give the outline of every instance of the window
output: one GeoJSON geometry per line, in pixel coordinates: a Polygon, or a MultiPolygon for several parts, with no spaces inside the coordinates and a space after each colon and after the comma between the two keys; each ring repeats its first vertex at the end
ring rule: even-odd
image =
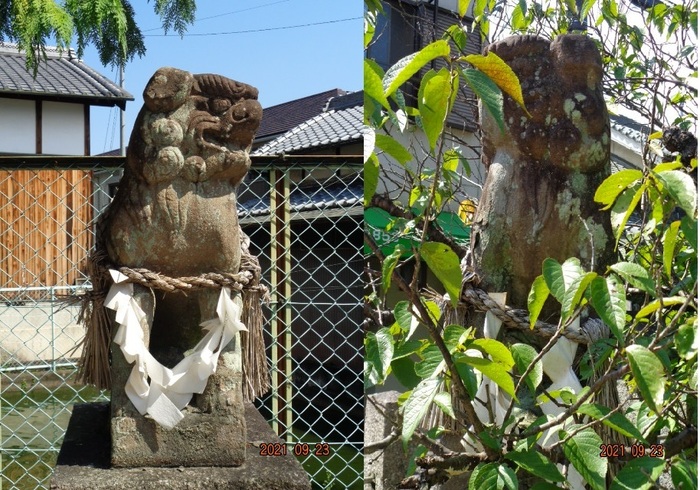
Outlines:
{"type": "MultiPolygon", "coordinates": [[[[383,1],[385,15],[377,19],[375,38],[368,47],[366,56],[374,60],[385,70],[404,57],[442,37],[447,29],[459,21],[457,14],[449,10],[434,6],[432,2],[409,2],[404,0],[383,1]]],[[[448,116],[447,125],[462,130],[471,130],[475,129],[476,111],[476,100],[474,94],[466,85],[462,84],[452,113],[448,116]]],[[[481,53],[481,42],[479,32],[468,32],[468,40],[465,54],[481,53]]],[[[429,68],[426,68],[409,83],[413,87],[404,92],[411,104],[415,104],[420,79],[429,68]]],[[[431,68],[438,70],[447,63],[437,60],[431,68]]],[[[470,20],[466,18],[461,20],[465,26],[469,26],[470,20]]]]}

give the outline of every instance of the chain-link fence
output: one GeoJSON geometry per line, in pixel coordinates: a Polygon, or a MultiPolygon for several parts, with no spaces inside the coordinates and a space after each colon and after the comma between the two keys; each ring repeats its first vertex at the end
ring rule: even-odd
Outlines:
{"type": "MultiPolygon", "coordinates": [[[[271,392],[255,403],[283,439],[309,449],[299,456],[316,489],[362,488],[362,432],[363,410],[361,306],[361,266],[362,186],[361,159],[350,157],[289,157],[274,161],[257,157],[238,193],[240,224],[251,240],[251,250],[259,258],[271,296],[265,328],[273,385],[271,392]]],[[[79,295],[91,286],[81,268],[94,240],[94,221],[116,191],[121,172],[121,158],[36,158],[14,159],[4,157],[0,159],[0,353],[2,420],[2,488],[32,489],[47,488],[74,403],[108,399],[109,394],[75,384],[75,372],[84,330],[77,322],[78,310],[60,299],[79,295]]]]}

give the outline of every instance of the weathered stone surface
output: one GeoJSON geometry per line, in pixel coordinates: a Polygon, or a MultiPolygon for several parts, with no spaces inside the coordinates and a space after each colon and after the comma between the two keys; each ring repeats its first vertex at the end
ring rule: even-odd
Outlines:
{"type": "MultiPolygon", "coordinates": [[[[494,52],[510,65],[520,80],[525,103],[531,118],[508,96],[504,102],[506,130],[503,134],[487,111],[481,111],[483,134],[482,161],[489,170],[474,222],[472,237],[473,264],[482,275],[484,289],[508,293],[508,305],[526,309],[529,290],[533,281],[541,272],[543,259],[550,257],[562,261],[570,257],[579,257],[584,269],[602,270],[608,261],[612,250],[611,229],[608,213],[602,212],[592,198],[598,186],[610,172],[609,160],[610,126],[601,86],[602,62],[594,43],[584,35],[562,35],[552,42],[532,36],[515,36],[489,46],[485,50],[494,52]]],[[[546,319],[557,315],[558,305],[548,304],[540,317],[546,319]]]]}
{"type": "Polygon", "coordinates": [[[171,276],[194,275],[204,272],[237,272],[240,264],[240,249],[235,196],[234,192],[250,166],[248,151],[262,116],[256,88],[216,75],[195,75],[172,68],[162,68],[153,75],[144,92],[145,104],[138,116],[128,146],[127,165],[116,196],[99,227],[110,258],[115,264],[149,268],[171,276]]]}
{"type": "Polygon", "coordinates": [[[161,467],[184,466],[188,467],[205,466],[237,466],[243,464],[246,456],[245,431],[245,419],[238,414],[226,416],[224,415],[199,413],[188,406],[185,418],[175,427],[169,430],[162,428],[151,419],[134,414],[130,417],[112,417],[111,422],[111,434],[112,444],[111,463],[113,467],[161,467]]]}
{"type": "Polygon", "coordinates": [[[75,407],[50,486],[51,490],[126,490],[155,488],[166,490],[310,490],[311,486],[307,474],[292,455],[270,457],[260,456],[258,441],[271,442],[281,442],[251,404],[246,404],[248,458],[242,466],[231,467],[119,468],[109,468],[110,449],[109,440],[109,407],[105,404],[82,404],[75,407]]]}
{"type": "MultiPolygon", "coordinates": [[[[173,68],[160,68],[153,76],[144,90],[144,105],[136,120],[128,148],[126,168],[114,200],[98,224],[98,250],[105,250],[114,265],[146,269],[173,277],[193,276],[213,272],[237,273],[240,267],[241,251],[235,191],[250,166],[249,149],[262,116],[256,88],[216,75],[195,75],[173,68]]],[[[119,346],[112,344],[112,463],[116,466],[155,466],[240,465],[245,457],[245,418],[243,414],[240,335],[236,335],[219,358],[216,372],[210,376],[204,393],[194,396],[184,420],[170,432],[162,429],[136,411],[123,390],[133,366],[125,361],[119,346]]],[[[185,293],[154,291],[135,284],[133,297],[149,318],[149,328],[144,331],[144,343],[162,365],[173,368],[204,335],[200,322],[215,318],[219,291],[211,289],[185,293]]]]}

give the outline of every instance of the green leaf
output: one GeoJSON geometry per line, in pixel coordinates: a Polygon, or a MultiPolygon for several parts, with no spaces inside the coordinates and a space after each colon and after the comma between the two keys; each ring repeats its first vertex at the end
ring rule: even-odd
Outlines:
{"type": "Polygon", "coordinates": [[[372,385],[382,384],[388,375],[394,348],[393,341],[393,337],[386,327],[375,332],[370,332],[366,335],[365,342],[365,365],[366,383],[372,385]]]}
{"type": "Polygon", "coordinates": [[[365,207],[368,207],[372,198],[376,192],[379,180],[379,170],[380,164],[376,155],[373,151],[364,164],[364,171],[363,175],[364,183],[364,203],[365,207]]]}
{"type": "Polygon", "coordinates": [[[441,378],[430,378],[423,380],[414,388],[403,406],[403,416],[402,439],[405,449],[409,441],[418,425],[427,412],[437,393],[442,380],[441,378]]]}
{"type": "Polygon", "coordinates": [[[513,357],[509,349],[502,343],[497,340],[493,339],[480,338],[472,341],[469,346],[472,347],[476,347],[480,350],[489,355],[493,361],[502,365],[506,370],[510,370],[515,364],[513,357]]]}
{"type": "Polygon", "coordinates": [[[456,419],[456,417],[452,406],[452,402],[451,395],[446,392],[442,392],[437,394],[434,398],[433,402],[447,415],[452,419],[456,419]]]}
{"type": "Polygon", "coordinates": [[[621,278],[632,285],[641,289],[651,295],[656,294],[654,282],[650,277],[647,269],[638,264],[629,262],[620,262],[610,266],[610,269],[617,273],[621,278]]]}
{"type": "Polygon", "coordinates": [[[584,22],[590,10],[597,0],[584,0],[580,13],[579,18],[582,22],[584,22]]]}
{"type": "Polygon", "coordinates": [[[408,202],[409,206],[413,212],[417,215],[423,214],[428,203],[429,199],[429,194],[426,189],[420,185],[413,188],[410,193],[408,202]]]}
{"type": "Polygon", "coordinates": [[[406,338],[410,337],[416,327],[414,317],[411,312],[411,306],[409,301],[400,301],[395,306],[393,311],[395,320],[403,332],[407,332],[406,338]]]}
{"type": "Polygon", "coordinates": [[[518,482],[517,477],[514,471],[506,465],[502,464],[497,467],[498,476],[497,483],[497,488],[506,488],[510,490],[518,490],[518,482]]]}
{"type": "Polygon", "coordinates": [[[439,305],[433,301],[427,300],[429,301],[424,301],[424,305],[429,313],[430,317],[434,323],[437,323],[441,317],[442,311],[439,305]]]}
{"type": "Polygon", "coordinates": [[[606,472],[607,474],[608,459],[600,457],[600,446],[604,443],[592,428],[580,430],[578,426],[573,425],[568,427],[566,431],[560,431],[559,435],[562,440],[573,432],[572,437],[564,442],[563,447],[564,454],[593,490],[605,490],[606,472]]]}
{"type": "Polygon", "coordinates": [[[439,137],[443,130],[445,119],[449,109],[453,86],[450,71],[443,67],[438,73],[433,70],[429,70],[424,76],[421,82],[418,97],[418,108],[420,113],[424,131],[428,140],[431,153],[433,153],[439,137]]]}
{"type": "Polygon", "coordinates": [[[463,27],[457,24],[454,24],[447,29],[442,38],[453,42],[458,49],[459,52],[463,52],[466,48],[468,40],[467,32],[463,27]]]}
{"type": "Polygon", "coordinates": [[[552,483],[541,481],[534,483],[530,489],[528,490],[561,490],[561,487],[552,483]]]}
{"type": "Polygon", "coordinates": [[[636,208],[647,187],[646,181],[642,184],[637,183],[623,191],[620,196],[615,202],[611,210],[611,223],[615,236],[616,242],[619,242],[621,236],[625,229],[625,225],[636,208]]]}
{"type": "Polygon", "coordinates": [[[645,439],[641,433],[623,414],[616,412],[611,415],[606,419],[603,418],[611,412],[611,409],[602,405],[592,403],[582,405],[577,409],[577,413],[591,417],[597,420],[603,420],[603,424],[624,435],[638,441],[645,442],[645,439]]]}
{"type": "Polygon", "coordinates": [[[420,248],[420,254],[422,258],[441,283],[450,297],[452,306],[456,306],[459,300],[462,284],[462,276],[459,257],[447,245],[437,242],[424,242],[420,248]]]}
{"type": "Polygon", "coordinates": [[[684,172],[676,170],[672,170],[655,173],[656,177],[663,182],[665,188],[680,207],[691,217],[695,217],[697,209],[697,188],[691,176],[684,172]]]}
{"type": "Polygon", "coordinates": [[[390,136],[381,134],[376,134],[375,145],[389,155],[402,165],[404,165],[413,159],[412,154],[398,141],[390,136]]]}
{"type": "Polygon", "coordinates": [[[441,372],[444,366],[444,359],[438,347],[432,344],[420,353],[422,360],[415,365],[416,374],[422,378],[429,378],[434,377],[441,372]]]}
{"type": "Polygon", "coordinates": [[[530,324],[530,328],[533,329],[535,324],[538,319],[542,309],[550,293],[547,283],[543,275],[539,275],[534,281],[528,296],[528,307],[530,324]]]}
{"type": "Polygon", "coordinates": [[[505,93],[511,97],[525,112],[530,118],[531,116],[525,106],[522,94],[520,83],[514,71],[497,55],[493,51],[489,51],[486,55],[474,54],[466,56],[464,59],[486,75],[490,79],[505,93]]]}
{"type": "Polygon", "coordinates": [[[697,462],[689,459],[677,457],[671,464],[671,477],[675,489],[693,489],[697,488],[698,477],[697,462]]]}
{"type": "Polygon", "coordinates": [[[608,490],[646,490],[653,487],[655,488],[655,483],[663,472],[665,464],[663,459],[645,456],[633,459],[624,466],[616,476],[608,490]]]}
{"type": "Polygon", "coordinates": [[[512,29],[516,32],[525,30],[529,24],[528,20],[523,11],[520,5],[518,3],[513,10],[511,17],[511,25],[512,29]]]}
{"type": "Polygon", "coordinates": [[[466,356],[461,356],[455,359],[456,362],[463,362],[473,367],[481,372],[485,376],[493,381],[510,396],[517,399],[515,395],[515,387],[511,375],[502,364],[497,363],[490,360],[476,357],[466,356]]]}
{"type": "Polygon", "coordinates": [[[624,329],[626,322],[626,297],[624,288],[616,282],[612,276],[605,278],[598,276],[592,280],[590,285],[591,297],[591,303],[602,320],[610,327],[612,332],[620,343],[624,342],[624,329]]]}
{"type": "Polygon", "coordinates": [[[364,49],[367,49],[374,35],[376,28],[376,12],[366,12],[364,19],[364,37],[363,41],[364,49]]]}
{"type": "Polygon", "coordinates": [[[663,261],[664,271],[668,278],[672,279],[672,268],[678,236],[678,232],[680,227],[680,221],[673,221],[666,230],[663,237],[663,261]]]}
{"type": "Polygon", "coordinates": [[[626,347],[626,354],[634,378],[638,388],[643,398],[649,406],[655,413],[659,414],[664,397],[665,372],[662,363],[656,355],[644,346],[634,344],[626,347]]]}
{"type": "Polygon", "coordinates": [[[443,336],[444,340],[451,353],[453,353],[473,336],[473,331],[462,326],[458,325],[449,325],[444,329],[443,336]]]}
{"type": "Polygon", "coordinates": [[[457,369],[460,378],[464,384],[471,399],[475,397],[479,387],[479,379],[471,366],[464,362],[460,362],[460,359],[466,357],[464,354],[458,352],[453,355],[453,360],[457,369]]]}
{"type": "Polygon", "coordinates": [[[440,57],[448,57],[450,53],[450,48],[447,41],[440,39],[426,46],[419,51],[403,58],[387,70],[383,80],[384,92],[387,97],[395,92],[401,85],[407,81],[430,61],[440,57]]]}
{"type": "Polygon", "coordinates": [[[694,251],[697,251],[698,224],[697,219],[693,219],[688,216],[686,216],[681,219],[681,229],[686,239],[692,247],[694,251]]]}
{"type": "Polygon", "coordinates": [[[575,279],[565,292],[562,304],[562,320],[566,322],[576,308],[576,307],[580,305],[584,294],[593,280],[597,277],[599,277],[597,273],[593,272],[589,272],[575,279]]]}
{"type": "Polygon", "coordinates": [[[683,168],[683,164],[679,161],[674,161],[676,162],[666,162],[658,164],[654,167],[654,172],[658,173],[661,172],[669,170],[675,170],[683,168]]]}
{"type": "Polygon", "coordinates": [[[466,160],[458,149],[453,148],[448,150],[443,153],[443,169],[453,172],[456,172],[458,168],[461,161],[466,160]]]}
{"type": "MultiPolygon", "coordinates": [[[[516,368],[520,374],[524,373],[529,365],[530,365],[537,355],[537,351],[533,347],[526,344],[517,343],[511,346],[511,350],[515,363],[516,368]]],[[[525,382],[532,392],[535,393],[543,378],[543,366],[541,360],[539,360],[525,378],[525,382]]]]}
{"type": "Polygon", "coordinates": [[[400,245],[396,245],[394,251],[388,256],[384,260],[382,266],[382,287],[385,292],[388,291],[391,284],[391,279],[395,268],[403,253],[403,249],[400,245]]]}
{"type": "Polygon", "coordinates": [[[466,14],[466,12],[470,2],[470,0],[458,0],[458,11],[459,17],[464,17],[466,14]]]}
{"type": "Polygon", "coordinates": [[[526,451],[512,451],[505,454],[505,458],[513,462],[524,470],[538,477],[551,482],[562,482],[566,480],[560,472],[555,464],[550,461],[543,455],[534,449],[526,451]]]}
{"type": "Polygon", "coordinates": [[[390,106],[383,89],[382,79],[383,71],[379,65],[373,60],[366,58],[364,60],[364,86],[363,86],[365,95],[370,97],[380,104],[380,105],[390,111],[390,106]]]}
{"type": "Polygon", "coordinates": [[[499,475],[496,463],[479,463],[473,471],[471,476],[470,476],[468,488],[473,489],[486,489],[490,490],[495,489],[499,489],[498,485],[499,475]]]}
{"type": "Polygon", "coordinates": [[[391,363],[391,372],[402,385],[409,390],[415,388],[422,379],[415,373],[415,362],[408,357],[402,357],[400,358],[394,358],[391,363]]]}
{"type": "Polygon", "coordinates": [[[502,133],[505,133],[505,128],[503,108],[503,96],[497,85],[483,73],[477,70],[471,69],[464,69],[461,73],[470,87],[478,97],[496,122],[502,133]]]}
{"type": "Polygon", "coordinates": [[[423,346],[425,342],[418,340],[408,340],[401,343],[395,346],[393,354],[393,360],[396,360],[405,357],[409,356],[419,351],[423,346]]]}
{"type": "Polygon", "coordinates": [[[552,295],[561,303],[563,303],[566,292],[575,281],[585,274],[580,265],[579,259],[575,258],[569,258],[561,265],[554,259],[548,258],[543,261],[543,275],[547,285],[552,295]]]}
{"type": "Polygon", "coordinates": [[[687,300],[687,298],[682,296],[673,296],[655,300],[649,303],[643,308],[639,311],[635,317],[636,319],[640,319],[650,315],[662,307],[668,307],[685,303],[687,300]]]}
{"type": "Polygon", "coordinates": [[[680,326],[674,337],[674,342],[677,351],[680,357],[686,360],[689,360],[696,356],[698,351],[698,346],[696,342],[697,326],[697,317],[693,323],[686,323],[680,326]]]}

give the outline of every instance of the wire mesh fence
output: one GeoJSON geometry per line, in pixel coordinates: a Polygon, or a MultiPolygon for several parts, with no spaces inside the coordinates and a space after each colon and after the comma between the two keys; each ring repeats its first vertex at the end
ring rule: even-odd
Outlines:
{"type": "MultiPolygon", "coordinates": [[[[273,160],[257,157],[238,193],[240,226],[251,239],[251,251],[258,256],[272,298],[266,309],[266,342],[274,387],[255,404],[277,433],[294,448],[317,489],[362,488],[363,405],[361,308],[362,288],[361,277],[362,177],[359,159],[351,157],[302,157],[273,160]]],[[[94,241],[94,221],[115,193],[121,173],[119,158],[46,159],[8,159],[0,159],[0,356],[2,419],[2,488],[33,489],[47,488],[74,403],[109,399],[109,393],[76,384],[75,376],[84,330],[78,323],[78,307],[68,306],[59,299],[82,294],[91,286],[81,268],[94,241]]]]}

